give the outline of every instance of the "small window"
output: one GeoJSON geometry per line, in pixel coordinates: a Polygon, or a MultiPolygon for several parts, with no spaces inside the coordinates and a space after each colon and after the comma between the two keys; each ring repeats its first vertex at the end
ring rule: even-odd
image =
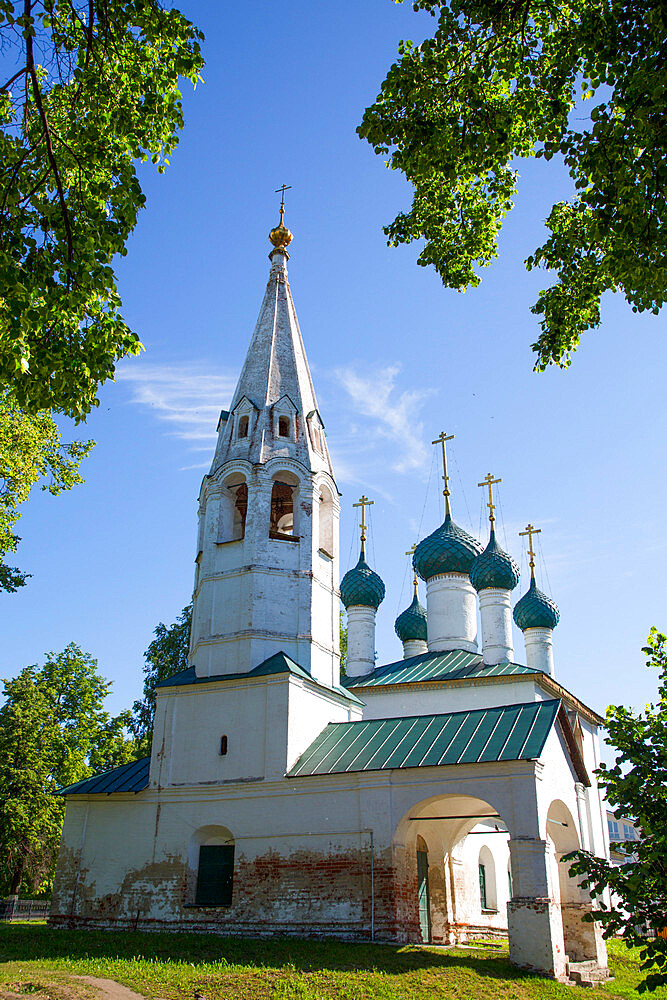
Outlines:
{"type": "Polygon", "coordinates": [[[627,824],[623,824],[624,840],[635,840],[635,833],[632,827],[627,824]]]}
{"type": "Polygon", "coordinates": [[[249,421],[249,417],[246,415],[240,417],[238,428],[238,438],[246,438],[248,435],[249,421]]]}
{"type": "Polygon", "coordinates": [[[618,839],[619,833],[619,825],[617,821],[608,820],[609,835],[613,838],[618,839]]]}
{"type": "Polygon", "coordinates": [[[484,910],[488,909],[487,902],[486,868],[484,864],[479,864],[478,868],[479,872],[480,899],[481,905],[481,909],[484,910]]]}
{"type": "Polygon", "coordinates": [[[220,739],[220,745],[219,754],[222,756],[226,755],[228,751],[228,739],[227,735],[222,735],[220,739]]]}
{"type": "Polygon", "coordinates": [[[278,432],[280,437],[290,437],[290,422],[289,417],[285,416],[280,416],[278,424],[278,432]]]}
{"type": "Polygon", "coordinates": [[[234,845],[201,845],[199,852],[199,860],[195,904],[205,906],[230,906],[232,902],[234,858],[234,845]]]}

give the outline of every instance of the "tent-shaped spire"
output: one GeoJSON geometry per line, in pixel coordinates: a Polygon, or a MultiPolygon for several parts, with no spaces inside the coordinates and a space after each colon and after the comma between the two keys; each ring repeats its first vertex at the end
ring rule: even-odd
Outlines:
{"type": "Polygon", "coordinates": [[[274,457],[291,457],[314,471],[324,470],[333,475],[321,419],[287,274],[288,246],[292,235],[283,223],[281,211],[281,222],[269,235],[274,247],[270,255],[272,263],[267,286],[257,322],[233,398],[229,413],[223,412],[219,429],[219,437],[212,472],[223,462],[239,458],[262,464],[274,457]]]}

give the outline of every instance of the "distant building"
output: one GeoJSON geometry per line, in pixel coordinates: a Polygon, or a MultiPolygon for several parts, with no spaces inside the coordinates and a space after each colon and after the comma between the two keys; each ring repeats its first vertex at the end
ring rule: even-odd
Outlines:
{"type": "Polygon", "coordinates": [[[610,845],[610,859],[612,864],[619,865],[624,864],[635,859],[636,856],[633,847],[641,838],[641,832],[635,821],[607,808],[607,820],[610,845]],[[613,844],[623,844],[622,849],[614,848],[613,844]]]}

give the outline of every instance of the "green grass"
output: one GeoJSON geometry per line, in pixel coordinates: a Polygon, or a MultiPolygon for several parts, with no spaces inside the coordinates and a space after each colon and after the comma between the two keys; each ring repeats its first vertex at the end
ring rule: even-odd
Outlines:
{"type": "MultiPolygon", "coordinates": [[[[509,965],[506,949],[458,949],[439,950],[408,946],[370,945],[284,939],[263,941],[223,938],[213,935],[78,931],[56,931],[44,925],[17,924],[0,926],[0,995],[32,996],[34,1000],[66,1000],[91,993],[70,976],[89,975],[113,979],[150,998],[174,1000],[200,993],[204,1000],[376,1000],[548,1000],[575,1000],[592,995],[590,991],[522,973],[509,965]]],[[[611,942],[610,961],[616,980],[599,989],[600,1000],[639,1000],[635,987],[641,979],[636,957],[619,942],[611,942]]],[[[653,994],[656,1000],[667,1000],[667,989],[653,994]]]]}

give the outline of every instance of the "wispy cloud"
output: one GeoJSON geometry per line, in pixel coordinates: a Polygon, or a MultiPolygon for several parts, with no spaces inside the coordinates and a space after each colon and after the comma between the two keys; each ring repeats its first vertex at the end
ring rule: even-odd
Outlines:
{"type": "Polygon", "coordinates": [[[236,384],[237,374],[224,369],[216,371],[202,363],[164,365],[146,364],[140,361],[120,366],[116,374],[116,380],[127,385],[131,392],[131,402],[149,408],[157,419],[168,425],[169,433],[187,442],[191,450],[209,452],[216,439],[216,429],[221,408],[228,406],[236,384]]]}
{"type": "MultiPolygon", "coordinates": [[[[425,401],[434,391],[426,389],[403,389],[397,384],[401,366],[395,364],[361,373],[350,365],[336,369],[333,374],[337,382],[346,392],[353,409],[348,415],[347,440],[343,445],[344,452],[354,450],[358,452],[376,451],[379,443],[383,441],[390,444],[389,462],[386,450],[382,452],[382,464],[401,474],[424,467],[429,458],[423,423],[418,417],[425,401]],[[358,418],[366,418],[362,423],[358,418]]],[[[347,466],[353,466],[352,459],[346,456],[344,460],[347,466]]]]}

